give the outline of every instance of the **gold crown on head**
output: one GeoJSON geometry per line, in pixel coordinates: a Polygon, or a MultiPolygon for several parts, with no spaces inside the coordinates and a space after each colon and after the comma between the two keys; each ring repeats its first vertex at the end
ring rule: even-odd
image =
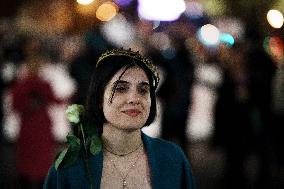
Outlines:
{"type": "Polygon", "coordinates": [[[155,83],[154,87],[156,88],[158,85],[160,79],[159,77],[159,73],[157,68],[150,59],[147,58],[143,56],[137,50],[136,52],[131,50],[131,48],[127,49],[119,48],[121,49],[116,49],[108,50],[102,54],[101,55],[98,59],[97,64],[96,62],[96,67],[98,67],[98,66],[102,61],[103,60],[109,57],[118,56],[124,56],[132,58],[141,62],[152,72],[154,77],[155,83]]]}

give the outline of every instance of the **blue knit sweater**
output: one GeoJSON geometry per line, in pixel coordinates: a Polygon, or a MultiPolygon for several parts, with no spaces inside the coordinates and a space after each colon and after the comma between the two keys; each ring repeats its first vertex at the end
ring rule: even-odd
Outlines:
{"type": "MultiPolygon", "coordinates": [[[[188,161],[181,149],[176,145],[161,139],[156,138],[152,138],[142,133],[142,138],[146,151],[148,158],[150,168],[151,180],[151,184],[153,189],[196,189],[190,166],[188,161]]],[[[89,187],[86,172],[85,174],[84,163],[82,159],[78,158],[78,160],[71,166],[66,168],[62,168],[56,171],[54,165],[50,170],[46,178],[43,189],[88,189],[89,187]]],[[[103,156],[102,152],[94,156],[90,157],[90,162],[92,174],[94,181],[95,188],[99,189],[102,175],[103,161],[103,156]]]]}

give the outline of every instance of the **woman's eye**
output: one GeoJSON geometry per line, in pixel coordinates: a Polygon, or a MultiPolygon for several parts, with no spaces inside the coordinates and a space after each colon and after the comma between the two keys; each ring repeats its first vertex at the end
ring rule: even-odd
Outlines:
{"type": "Polygon", "coordinates": [[[139,94],[144,95],[149,93],[149,89],[147,88],[141,88],[138,90],[139,94]]]}
{"type": "Polygon", "coordinates": [[[116,87],[115,91],[121,93],[123,93],[127,91],[127,88],[125,87],[116,87]]]}

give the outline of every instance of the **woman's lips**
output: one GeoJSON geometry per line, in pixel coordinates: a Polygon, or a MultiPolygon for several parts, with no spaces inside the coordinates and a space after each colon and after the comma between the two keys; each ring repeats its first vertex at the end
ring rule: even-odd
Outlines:
{"type": "Polygon", "coordinates": [[[124,113],[129,116],[130,116],[134,117],[139,115],[139,114],[142,112],[136,109],[130,109],[122,111],[124,113]]]}

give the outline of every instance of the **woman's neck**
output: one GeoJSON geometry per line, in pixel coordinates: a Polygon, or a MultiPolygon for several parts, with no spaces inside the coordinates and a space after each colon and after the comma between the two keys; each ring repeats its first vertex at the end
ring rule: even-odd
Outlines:
{"type": "Polygon", "coordinates": [[[107,124],[106,123],[103,127],[103,132],[102,137],[103,143],[105,148],[109,150],[113,153],[120,154],[126,154],[133,151],[141,146],[142,142],[141,134],[141,130],[139,129],[131,131],[122,129],[119,129],[111,125],[107,124]]]}

